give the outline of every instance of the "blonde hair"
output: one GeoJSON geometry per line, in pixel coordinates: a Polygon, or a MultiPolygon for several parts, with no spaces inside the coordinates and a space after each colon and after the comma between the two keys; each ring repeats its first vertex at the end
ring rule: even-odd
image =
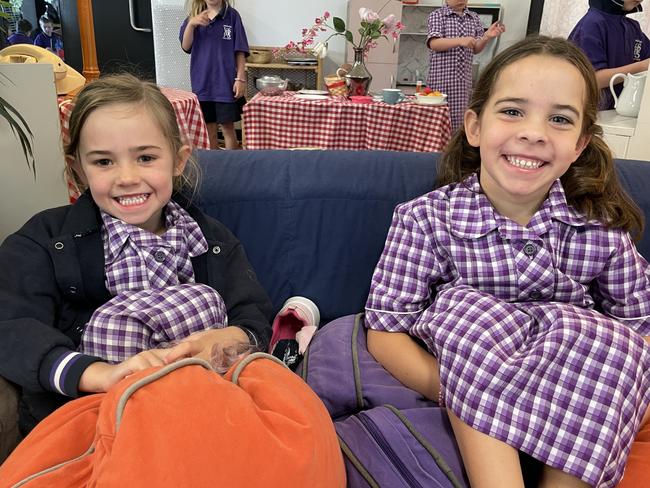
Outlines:
{"type": "MultiPolygon", "coordinates": [[[[204,0],[186,0],[185,5],[185,9],[188,16],[193,17],[199,14],[207,9],[207,5],[204,0]]],[[[226,7],[230,7],[230,0],[222,0],[222,2],[226,7]]]]}
{"type": "MultiPolygon", "coordinates": [[[[568,203],[588,218],[597,220],[610,227],[623,229],[629,232],[637,239],[641,237],[644,224],[641,211],[621,186],[618,180],[611,151],[602,138],[602,129],[597,123],[597,115],[600,92],[592,65],[581,50],[566,39],[543,36],[531,36],[511,46],[500,53],[486,66],[477,82],[467,109],[474,111],[480,117],[503,70],[514,62],[533,55],[546,55],[565,60],[577,68],[584,80],[586,92],[583,113],[582,137],[590,137],[589,143],[578,158],[561,178],[568,203]]],[[[437,182],[439,186],[462,181],[481,168],[480,148],[469,145],[464,127],[456,131],[441,157],[437,182]]]]}
{"type": "MultiPolygon", "coordinates": [[[[176,158],[182,147],[186,144],[181,136],[176,117],[175,110],[167,98],[154,83],[143,81],[130,74],[117,74],[102,77],[86,85],[75,98],[74,105],[69,122],[69,142],[65,145],[64,150],[66,157],[80,162],[78,154],[81,131],[90,114],[99,108],[115,104],[127,104],[140,105],[143,110],[147,110],[160,128],[164,136],[169,143],[172,152],[176,158]]],[[[191,156],[186,165],[183,174],[174,177],[173,185],[175,192],[186,188],[190,190],[190,199],[196,194],[200,178],[200,168],[195,159],[191,156]]],[[[83,192],[87,189],[86,185],[71,165],[66,164],[66,173],[68,180],[74,183],[79,191],[83,192]]]]}

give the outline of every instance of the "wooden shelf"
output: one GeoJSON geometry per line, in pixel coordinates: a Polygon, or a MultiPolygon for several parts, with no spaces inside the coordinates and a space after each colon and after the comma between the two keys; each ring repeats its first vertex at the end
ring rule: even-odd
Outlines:
{"type": "Polygon", "coordinates": [[[318,71],[320,67],[319,68],[319,64],[311,65],[291,65],[284,63],[246,63],[246,68],[263,68],[276,69],[311,70],[318,71]]]}
{"type": "MultiPolygon", "coordinates": [[[[322,59],[318,58],[317,64],[294,65],[283,62],[278,62],[276,57],[275,62],[265,63],[246,63],[247,77],[247,97],[252,97],[257,91],[255,84],[256,78],[266,75],[277,75],[302,84],[307,88],[323,90],[322,59]]],[[[250,46],[251,49],[262,50],[274,50],[274,47],[264,46],[250,46]]]]}

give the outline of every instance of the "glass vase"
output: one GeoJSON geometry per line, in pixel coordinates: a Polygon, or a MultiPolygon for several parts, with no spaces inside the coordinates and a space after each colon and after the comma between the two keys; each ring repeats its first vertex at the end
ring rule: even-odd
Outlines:
{"type": "Polygon", "coordinates": [[[372,76],[365,66],[364,55],[364,49],[360,48],[354,48],[354,63],[350,71],[345,76],[348,86],[348,96],[359,95],[367,95],[368,93],[370,84],[372,80],[372,76]]]}

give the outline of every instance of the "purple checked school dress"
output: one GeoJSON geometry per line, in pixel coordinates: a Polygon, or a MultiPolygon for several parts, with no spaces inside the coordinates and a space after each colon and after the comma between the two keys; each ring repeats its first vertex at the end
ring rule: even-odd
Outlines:
{"type": "Polygon", "coordinates": [[[650,296],[649,265],[637,252],[628,234],[586,219],[568,205],[559,180],[554,183],[547,199],[526,228],[498,214],[481,191],[476,174],[460,184],[449,185],[397,207],[382,256],[374,273],[366,309],[366,326],[378,330],[406,332],[422,339],[439,361],[445,405],[465,423],[593,486],[614,487],[620,481],[633,439],[650,400],[650,348],[641,336],[650,335],[650,296]]]}
{"type": "Polygon", "coordinates": [[[110,363],[121,362],[142,351],[167,346],[184,339],[193,333],[211,328],[219,328],[228,326],[227,308],[220,294],[208,285],[196,283],[191,258],[207,252],[208,244],[200,228],[188,212],[172,200],[165,206],[165,220],[166,232],[160,236],[121,221],[101,211],[104,226],[102,231],[105,259],[105,286],[114,297],[96,309],[85,328],[79,350],[85,354],[98,356],[110,363]]]}

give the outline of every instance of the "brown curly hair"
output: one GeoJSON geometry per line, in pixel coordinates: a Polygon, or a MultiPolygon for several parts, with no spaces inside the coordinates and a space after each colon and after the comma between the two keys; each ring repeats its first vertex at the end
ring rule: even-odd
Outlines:
{"type": "MultiPolygon", "coordinates": [[[[586,91],[583,122],[580,134],[590,137],[590,141],[579,157],[560,179],[566,194],[568,203],[588,218],[597,220],[610,227],[623,229],[631,233],[635,239],[639,239],[643,231],[644,221],[641,211],[620,185],[615,169],[612,153],[602,138],[602,129],[597,123],[598,102],[600,94],[592,65],[581,50],[565,39],[542,36],[532,36],[518,42],[500,53],[486,66],[477,82],[467,109],[475,112],[479,118],[491,95],[493,88],[503,70],[512,63],[531,55],[547,55],[566,60],[578,69],[584,79],[586,91]]],[[[439,186],[462,181],[480,169],[481,162],[479,148],[469,145],[464,127],[455,132],[440,160],[437,181],[439,186]]]]}

